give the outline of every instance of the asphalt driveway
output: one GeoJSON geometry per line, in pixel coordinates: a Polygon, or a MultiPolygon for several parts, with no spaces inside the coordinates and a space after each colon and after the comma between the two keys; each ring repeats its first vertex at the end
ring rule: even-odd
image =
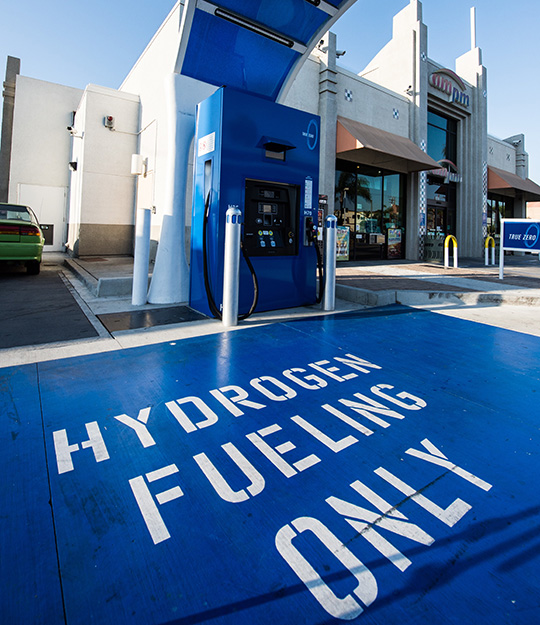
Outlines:
{"type": "Polygon", "coordinates": [[[61,277],[61,265],[42,265],[41,273],[36,276],[27,275],[26,269],[8,265],[0,265],[0,349],[52,343],[56,342],[96,337],[98,333],[87,318],[61,277]]]}

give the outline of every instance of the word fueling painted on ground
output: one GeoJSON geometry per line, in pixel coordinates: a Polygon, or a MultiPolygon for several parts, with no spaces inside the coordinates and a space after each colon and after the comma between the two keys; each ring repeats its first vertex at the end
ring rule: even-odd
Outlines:
{"type": "MultiPolygon", "coordinates": [[[[87,439],[78,441],[66,427],[52,432],[58,474],[65,478],[84,465],[88,471],[90,454],[103,468],[120,458],[113,445],[121,439],[130,449],[130,457],[142,462],[152,450],[166,448],[166,462],[128,478],[123,488],[140,511],[141,527],[154,545],[161,545],[186,528],[178,522],[181,507],[198,496],[200,480],[205,480],[216,497],[235,508],[253,500],[282,483],[299,483],[315,468],[343,456],[368,439],[426,408],[427,402],[416,394],[385,381],[373,380],[373,374],[385,376],[380,366],[350,353],[286,369],[277,374],[255,376],[246,384],[228,384],[176,399],[167,397],[158,405],[141,407],[136,414],[121,414],[84,423],[87,439]],[[221,426],[237,439],[215,442],[221,426]],[[331,393],[331,401],[314,402],[318,392],[331,393]],[[179,505],[173,516],[163,512],[179,505]],[[179,458],[168,458],[174,452],[179,458]],[[282,415],[291,406],[290,414],[282,415]]],[[[360,559],[358,539],[349,545],[331,529],[327,514],[330,508],[397,569],[403,573],[413,562],[387,536],[393,534],[429,548],[437,539],[398,509],[409,500],[447,526],[452,527],[473,507],[459,497],[444,508],[424,494],[427,484],[410,484],[382,466],[374,466],[374,475],[398,492],[397,501],[390,502],[366,483],[365,473],[356,475],[349,500],[336,496],[324,497],[321,521],[310,510],[276,529],[272,540],[278,563],[291,570],[330,617],[352,621],[378,598],[376,574],[360,559]],[[336,557],[344,574],[352,575],[357,586],[345,596],[338,596],[301,547],[307,539],[336,557]]],[[[404,451],[406,458],[444,468],[445,480],[455,476],[487,492],[492,486],[454,463],[427,437],[416,448],[410,447],[404,451]]]]}

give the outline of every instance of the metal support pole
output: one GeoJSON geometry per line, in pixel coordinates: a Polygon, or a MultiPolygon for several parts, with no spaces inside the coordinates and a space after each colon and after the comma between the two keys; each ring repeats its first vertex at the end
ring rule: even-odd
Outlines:
{"type": "Polygon", "coordinates": [[[504,219],[501,222],[501,230],[500,234],[499,253],[500,257],[499,260],[499,279],[502,280],[504,279],[504,224],[505,226],[504,219]]]}
{"type": "Polygon", "coordinates": [[[147,303],[148,281],[149,258],[150,246],[151,224],[151,209],[147,208],[137,209],[136,222],[136,226],[133,275],[132,296],[132,305],[137,306],[141,306],[147,303]]]}
{"type": "Polygon", "coordinates": [[[326,218],[325,225],[325,251],[324,266],[325,284],[323,298],[323,310],[332,312],[335,308],[336,261],[337,255],[337,219],[334,215],[330,215],[326,218]]]}
{"type": "Polygon", "coordinates": [[[239,275],[240,250],[241,234],[241,211],[237,208],[229,208],[226,213],[226,221],[224,249],[223,303],[222,322],[225,327],[232,327],[238,324],[239,275]]]}

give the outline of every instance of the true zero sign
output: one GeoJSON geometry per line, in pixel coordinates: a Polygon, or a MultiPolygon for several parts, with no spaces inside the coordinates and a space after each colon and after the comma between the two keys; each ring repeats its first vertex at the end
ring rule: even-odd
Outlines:
{"type": "Polygon", "coordinates": [[[525,219],[503,219],[501,222],[501,234],[500,255],[499,278],[503,280],[504,274],[504,251],[516,251],[540,253],[540,222],[537,222],[525,219]]]}

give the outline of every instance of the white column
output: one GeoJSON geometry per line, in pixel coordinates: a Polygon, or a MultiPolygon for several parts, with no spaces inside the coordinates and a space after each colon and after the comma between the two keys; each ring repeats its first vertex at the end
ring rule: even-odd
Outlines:
{"type": "Polygon", "coordinates": [[[214,92],[216,87],[176,74],[171,74],[166,78],[165,95],[167,102],[167,133],[168,139],[167,154],[166,191],[164,205],[161,211],[163,217],[160,237],[152,279],[148,296],[148,301],[155,304],[184,302],[188,300],[189,290],[189,272],[185,248],[186,200],[185,196],[188,178],[189,151],[195,131],[196,105],[214,92]]]}
{"type": "Polygon", "coordinates": [[[149,259],[151,226],[151,209],[147,208],[142,208],[137,210],[134,258],[132,295],[132,305],[139,306],[146,304],[147,300],[149,259]]]}

